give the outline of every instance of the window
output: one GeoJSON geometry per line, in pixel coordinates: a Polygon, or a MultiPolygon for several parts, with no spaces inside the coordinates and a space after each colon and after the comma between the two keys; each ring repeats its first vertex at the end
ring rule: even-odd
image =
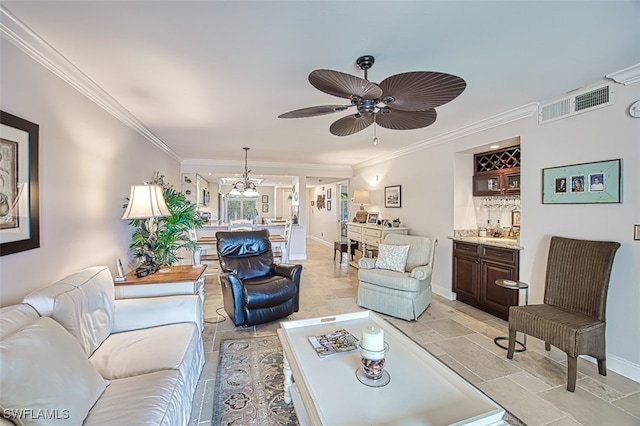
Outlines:
{"type": "Polygon", "coordinates": [[[258,214],[257,208],[258,202],[258,198],[243,198],[226,197],[226,210],[227,214],[225,219],[228,224],[233,220],[243,219],[253,221],[258,214]]]}

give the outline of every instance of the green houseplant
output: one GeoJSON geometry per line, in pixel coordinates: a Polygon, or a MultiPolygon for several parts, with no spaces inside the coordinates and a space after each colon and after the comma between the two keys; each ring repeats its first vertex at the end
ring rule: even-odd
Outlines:
{"type": "Polygon", "coordinates": [[[182,248],[194,250],[197,244],[188,237],[188,230],[201,228],[204,222],[197,214],[195,206],[186,199],[185,195],[173,188],[173,186],[164,182],[164,176],[160,176],[156,173],[151,183],[162,187],[164,199],[171,214],[171,216],[155,218],[152,222],[144,219],[132,219],[128,223],[135,228],[130,246],[132,252],[136,258],[144,259],[147,265],[171,266],[179,260],[178,251],[182,248]],[[148,228],[150,223],[152,229],[148,228]]]}

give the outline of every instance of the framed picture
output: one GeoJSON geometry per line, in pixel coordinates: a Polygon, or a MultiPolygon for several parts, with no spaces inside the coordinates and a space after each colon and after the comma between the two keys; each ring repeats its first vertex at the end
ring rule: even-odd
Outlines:
{"type": "Polygon", "coordinates": [[[331,211],[332,203],[330,199],[326,201],[327,211],[331,211]]]}
{"type": "Polygon", "coordinates": [[[261,199],[262,201],[262,203],[267,203],[269,202],[269,198],[268,195],[262,195],[261,199]]]}
{"type": "Polygon", "coordinates": [[[368,214],[367,223],[370,224],[377,224],[377,221],[379,216],[379,212],[369,212],[368,214]]]}
{"type": "Polygon", "coordinates": [[[327,196],[326,196],[329,201],[331,198],[332,193],[331,188],[328,188],[327,191],[327,196]]]}
{"type": "Polygon", "coordinates": [[[512,225],[513,227],[518,226],[519,228],[520,224],[520,218],[521,212],[519,211],[512,211],[511,214],[512,225]]]}
{"type": "Polygon", "coordinates": [[[262,213],[268,213],[269,211],[269,205],[267,204],[262,204],[262,213]]]}
{"type": "Polygon", "coordinates": [[[621,203],[621,159],[570,165],[542,169],[542,204],[575,204],[610,203],[621,203]]]}
{"type": "Polygon", "coordinates": [[[40,247],[39,234],[38,154],[39,134],[39,125],[0,110],[0,253],[3,256],[40,247]]]}
{"type": "Polygon", "coordinates": [[[311,202],[311,206],[315,206],[315,201],[313,200],[311,200],[310,204],[311,202]]]}
{"type": "Polygon", "coordinates": [[[401,208],[401,185],[385,187],[385,208],[401,208]]]}
{"type": "Polygon", "coordinates": [[[640,225],[636,225],[638,224],[634,225],[634,240],[639,240],[640,242],[640,225]]]}

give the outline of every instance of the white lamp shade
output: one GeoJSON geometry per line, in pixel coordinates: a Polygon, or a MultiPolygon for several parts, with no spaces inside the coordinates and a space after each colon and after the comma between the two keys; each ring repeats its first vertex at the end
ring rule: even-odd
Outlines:
{"type": "Polygon", "coordinates": [[[162,187],[159,185],[132,185],[131,191],[127,207],[121,219],[145,219],[155,217],[164,217],[172,215],[164,200],[162,187]]]}
{"type": "Polygon", "coordinates": [[[354,204],[370,204],[370,195],[369,191],[361,189],[354,191],[354,204]]]}

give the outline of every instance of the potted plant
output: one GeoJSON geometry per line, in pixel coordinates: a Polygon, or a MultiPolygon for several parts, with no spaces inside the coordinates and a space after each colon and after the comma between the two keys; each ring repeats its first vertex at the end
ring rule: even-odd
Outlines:
{"type": "Polygon", "coordinates": [[[191,204],[181,192],[175,190],[173,186],[164,182],[164,176],[160,176],[156,173],[151,183],[162,187],[164,199],[171,215],[166,217],[159,217],[151,221],[140,219],[133,219],[128,222],[135,228],[130,246],[132,252],[136,258],[144,259],[146,265],[171,266],[179,260],[178,251],[182,248],[193,250],[198,246],[188,236],[188,230],[201,228],[204,222],[197,214],[195,205],[191,204]]]}

